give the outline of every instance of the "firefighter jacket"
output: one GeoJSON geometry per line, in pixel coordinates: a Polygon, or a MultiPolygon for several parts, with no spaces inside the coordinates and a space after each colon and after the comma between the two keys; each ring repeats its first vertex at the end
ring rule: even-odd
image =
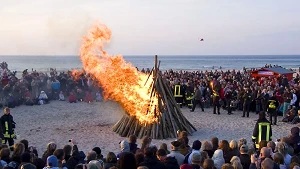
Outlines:
{"type": "Polygon", "coordinates": [[[265,118],[261,119],[258,119],[258,120],[255,125],[255,127],[253,131],[252,140],[255,141],[256,145],[256,149],[257,148],[259,147],[259,142],[263,140],[267,141],[267,142],[272,140],[272,131],[270,122],[265,118]]]}
{"type": "Polygon", "coordinates": [[[273,96],[269,99],[268,104],[268,109],[275,109],[276,111],[277,107],[278,109],[279,103],[275,96],[273,96]]]}
{"type": "Polygon", "coordinates": [[[15,125],[16,124],[13,120],[13,116],[10,114],[6,115],[3,115],[0,120],[1,121],[2,131],[2,132],[4,136],[4,138],[15,138],[15,131],[14,133],[15,125]]]}

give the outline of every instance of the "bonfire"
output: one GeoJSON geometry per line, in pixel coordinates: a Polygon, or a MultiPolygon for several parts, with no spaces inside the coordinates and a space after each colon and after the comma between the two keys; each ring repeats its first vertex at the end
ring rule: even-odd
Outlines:
{"type": "Polygon", "coordinates": [[[183,116],[166,81],[162,77],[159,71],[159,65],[157,61],[157,55],[155,58],[155,65],[150,74],[146,74],[138,71],[132,64],[125,61],[121,55],[113,56],[104,51],[104,44],[109,42],[112,34],[106,25],[100,24],[93,27],[88,34],[88,35],[83,38],[83,43],[80,49],[80,58],[83,64],[83,69],[95,79],[103,89],[104,98],[116,101],[123,107],[126,113],[120,121],[113,126],[113,130],[124,137],[134,134],[140,138],[146,135],[155,139],[172,138],[177,137],[177,131],[187,131],[190,135],[194,131],[196,131],[195,127],[183,116]]]}

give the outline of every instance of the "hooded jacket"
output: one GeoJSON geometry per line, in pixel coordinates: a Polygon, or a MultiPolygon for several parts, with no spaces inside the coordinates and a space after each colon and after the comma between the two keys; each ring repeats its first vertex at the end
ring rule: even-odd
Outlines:
{"type": "Polygon", "coordinates": [[[120,157],[123,152],[130,152],[130,148],[129,143],[125,140],[124,140],[120,143],[121,153],[120,152],[117,156],[117,158],[121,158],[120,157]]]}
{"type": "Polygon", "coordinates": [[[214,153],[214,154],[212,158],[212,159],[214,162],[216,169],[221,169],[223,164],[225,163],[225,160],[223,156],[223,151],[221,149],[217,149],[214,153]]]}

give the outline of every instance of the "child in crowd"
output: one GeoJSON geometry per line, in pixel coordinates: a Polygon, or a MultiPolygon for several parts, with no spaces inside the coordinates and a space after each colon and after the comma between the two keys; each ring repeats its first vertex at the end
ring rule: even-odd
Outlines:
{"type": "Polygon", "coordinates": [[[100,102],[103,101],[102,95],[100,91],[97,91],[96,94],[96,102],[100,102]]]}
{"type": "Polygon", "coordinates": [[[72,103],[76,103],[76,97],[73,92],[70,92],[69,97],[69,102],[72,103]]]}
{"type": "Polygon", "coordinates": [[[85,100],[85,102],[89,103],[93,102],[93,100],[92,95],[90,91],[86,91],[85,100]]]}
{"type": "Polygon", "coordinates": [[[65,101],[65,99],[64,95],[62,91],[60,91],[59,97],[59,101],[65,101]]]}
{"type": "Polygon", "coordinates": [[[43,91],[41,91],[41,92],[38,99],[38,104],[41,105],[48,103],[49,103],[47,94],[43,91]]]}

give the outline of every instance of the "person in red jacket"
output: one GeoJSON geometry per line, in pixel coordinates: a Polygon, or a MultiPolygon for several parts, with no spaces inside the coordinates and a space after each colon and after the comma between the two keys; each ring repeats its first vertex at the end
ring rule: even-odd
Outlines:
{"type": "Polygon", "coordinates": [[[85,102],[89,103],[93,102],[93,100],[92,95],[90,91],[87,91],[85,97],[85,102]]]}
{"type": "Polygon", "coordinates": [[[69,98],[69,102],[72,103],[76,103],[76,97],[73,92],[70,92],[69,98]]]}

